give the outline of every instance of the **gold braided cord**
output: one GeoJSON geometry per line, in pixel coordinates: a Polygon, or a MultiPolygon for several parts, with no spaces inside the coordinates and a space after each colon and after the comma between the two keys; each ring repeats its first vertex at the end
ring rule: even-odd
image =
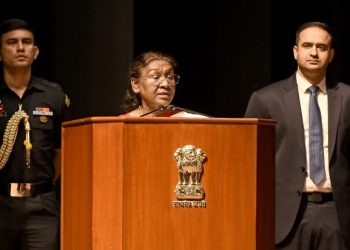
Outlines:
{"type": "Polygon", "coordinates": [[[21,120],[23,119],[24,124],[26,132],[26,138],[24,142],[24,144],[26,147],[26,162],[29,167],[30,165],[30,151],[32,147],[31,143],[30,142],[30,131],[29,116],[25,113],[27,112],[23,111],[21,106],[20,104],[19,109],[19,110],[14,113],[7,123],[3,137],[3,142],[0,149],[0,170],[4,167],[8,160],[14,146],[17,135],[18,127],[21,120]]]}

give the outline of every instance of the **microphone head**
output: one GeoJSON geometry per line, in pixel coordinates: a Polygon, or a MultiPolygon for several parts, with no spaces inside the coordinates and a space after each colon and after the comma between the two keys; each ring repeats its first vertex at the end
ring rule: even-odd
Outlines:
{"type": "Polygon", "coordinates": [[[165,108],[168,110],[175,110],[176,108],[177,107],[173,105],[169,105],[165,108]]]}

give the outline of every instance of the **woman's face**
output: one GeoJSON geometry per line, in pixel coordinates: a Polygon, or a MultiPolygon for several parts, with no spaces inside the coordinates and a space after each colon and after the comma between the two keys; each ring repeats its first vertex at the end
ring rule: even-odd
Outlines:
{"type": "Polygon", "coordinates": [[[142,113],[145,113],[157,109],[162,106],[166,106],[170,104],[174,97],[175,93],[175,87],[176,83],[174,81],[174,70],[172,66],[169,62],[161,60],[154,60],[141,70],[140,77],[131,79],[131,83],[133,91],[140,96],[141,100],[141,109],[142,113]]]}

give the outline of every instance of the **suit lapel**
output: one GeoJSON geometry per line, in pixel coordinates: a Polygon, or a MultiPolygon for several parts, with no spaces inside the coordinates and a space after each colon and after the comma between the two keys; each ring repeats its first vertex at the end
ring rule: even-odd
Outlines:
{"type": "Polygon", "coordinates": [[[287,82],[285,87],[285,91],[283,96],[284,104],[286,109],[284,110],[288,111],[289,117],[288,116],[289,122],[295,131],[299,148],[301,151],[302,155],[306,155],[305,143],[304,136],[304,129],[301,111],[299,96],[298,89],[296,81],[295,74],[290,78],[289,78],[287,82]]]}
{"type": "Polygon", "coordinates": [[[336,86],[335,88],[331,88],[327,89],[328,103],[328,118],[329,148],[329,161],[332,157],[332,155],[334,150],[337,132],[341,110],[342,96],[337,90],[339,88],[336,86]]]}

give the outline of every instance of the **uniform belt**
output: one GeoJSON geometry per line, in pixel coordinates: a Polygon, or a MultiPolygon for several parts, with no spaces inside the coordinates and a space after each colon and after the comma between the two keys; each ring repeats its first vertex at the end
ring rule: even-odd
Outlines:
{"type": "Polygon", "coordinates": [[[0,184],[0,194],[1,194],[12,197],[30,197],[41,194],[53,191],[53,185],[52,181],[46,181],[48,182],[30,183],[14,183],[0,184]]]}
{"type": "Polygon", "coordinates": [[[323,203],[328,201],[332,201],[334,200],[333,193],[329,193],[315,192],[303,192],[302,195],[302,199],[308,202],[319,203],[323,203]]]}

